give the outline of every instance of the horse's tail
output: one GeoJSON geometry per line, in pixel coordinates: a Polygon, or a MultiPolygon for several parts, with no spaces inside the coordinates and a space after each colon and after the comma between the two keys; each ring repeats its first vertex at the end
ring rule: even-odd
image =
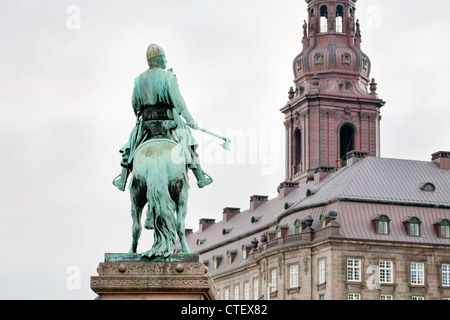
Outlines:
{"type": "Polygon", "coordinates": [[[175,214],[176,204],[172,199],[169,192],[169,185],[167,169],[167,165],[163,159],[155,158],[150,160],[148,167],[149,167],[147,178],[147,192],[148,208],[147,217],[148,227],[154,229],[154,244],[151,250],[144,255],[151,258],[157,256],[169,257],[173,252],[176,244],[176,223],[175,214]]]}

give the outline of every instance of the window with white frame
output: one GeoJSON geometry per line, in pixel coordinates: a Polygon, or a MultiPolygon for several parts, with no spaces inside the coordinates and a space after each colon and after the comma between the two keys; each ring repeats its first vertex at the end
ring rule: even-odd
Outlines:
{"type": "Polygon", "coordinates": [[[361,281],[361,260],[359,259],[347,259],[347,281],[361,281]]]}
{"type": "Polygon", "coordinates": [[[256,277],[253,281],[253,296],[254,300],[259,300],[259,279],[257,278],[256,277]]]}
{"type": "Polygon", "coordinates": [[[291,265],[290,268],[290,288],[293,288],[298,287],[299,283],[298,278],[298,269],[299,271],[298,265],[291,265]]]}
{"type": "Polygon", "coordinates": [[[244,283],[244,300],[250,300],[250,284],[248,281],[244,283]]]}
{"type": "Polygon", "coordinates": [[[348,293],[348,300],[361,300],[361,294],[359,293],[348,293]]]}
{"type": "Polygon", "coordinates": [[[449,285],[450,287],[450,264],[442,264],[441,268],[442,282],[442,286],[448,287],[449,285]]]}
{"type": "Polygon", "coordinates": [[[424,300],[424,297],[422,296],[412,296],[411,299],[414,300],[424,300]]]}
{"type": "Polygon", "coordinates": [[[224,289],[224,300],[230,300],[230,288],[228,287],[224,289]]]}
{"type": "Polygon", "coordinates": [[[393,300],[393,296],[391,295],[380,295],[380,300],[393,300]]]}
{"type": "Polygon", "coordinates": [[[271,284],[270,282],[271,287],[270,291],[272,292],[276,291],[277,274],[276,269],[272,269],[271,274],[271,284]]]}
{"type": "Polygon", "coordinates": [[[382,283],[393,283],[393,262],[391,261],[379,261],[379,282],[382,283]]]}
{"type": "Polygon", "coordinates": [[[237,285],[235,285],[234,288],[234,300],[238,300],[241,298],[239,297],[240,293],[239,291],[240,288],[239,284],[237,285]]]}
{"type": "Polygon", "coordinates": [[[411,285],[424,285],[424,263],[411,262],[411,267],[410,265],[411,271],[411,285]]]}
{"type": "Polygon", "coordinates": [[[318,280],[319,284],[325,283],[326,281],[326,261],[327,260],[323,259],[319,261],[319,271],[318,269],[319,278],[318,280]]]}

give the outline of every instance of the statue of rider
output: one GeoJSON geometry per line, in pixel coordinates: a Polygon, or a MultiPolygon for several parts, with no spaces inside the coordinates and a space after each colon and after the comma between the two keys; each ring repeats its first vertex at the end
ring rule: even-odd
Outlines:
{"type": "Polygon", "coordinates": [[[120,190],[124,192],[128,177],[132,169],[133,157],[136,150],[142,143],[153,138],[169,138],[178,142],[184,151],[187,165],[192,171],[197,180],[198,187],[202,188],[214,182],[202,169],[196,152],[197,144],[189,129],[198,130],[198,125],[191,115],[179,90],[177,79],[172,69],[166,70],[166,56],[164,50],[156,44],[151,44],[147,51],[147,58],[149,69],[135,79],[132,104],[137,121],[127,144],[121,148],[122,160],[122,173],[114,179],[113,184],[120,190]]]}

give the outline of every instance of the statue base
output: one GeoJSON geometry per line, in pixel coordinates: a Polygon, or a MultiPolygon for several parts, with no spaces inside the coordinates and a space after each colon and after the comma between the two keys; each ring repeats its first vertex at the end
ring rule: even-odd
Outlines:
{"type": "Polygon", "coordinates": [[[207,267],[202,263],[198,254],[175,254],[168,258],[161,258],[149,259],[138,254],[107,254],[105,256],[105,262],[101,263],[97,269],[98,275],[91,277],[91,288],[98,296],[98,300],[218,300],[218,296],[207,267]]]}

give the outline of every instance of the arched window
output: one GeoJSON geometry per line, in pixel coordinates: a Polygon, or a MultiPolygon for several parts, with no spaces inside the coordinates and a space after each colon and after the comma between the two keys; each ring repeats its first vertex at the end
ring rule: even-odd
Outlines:
{"type": "Polygon", "coordinates": [[[345,124],[341,127],[340,132],[340,157],[342,164],[342,166],[345,166],[346,162],[346,156],[348,152],[355,150],[355,130],[353,126],[349,124],[345,124]]]}
{"type": "Polygon", "coordinates": [[[336,32],[338,32],[342,33],[343,31],[343,21],[344,11],[343,7],[339,5],[336,9],[336,32]]]}
{"type": "Polygon", "coordinates": [[[425,183],[421,185],[420,188],[422,191],[433,192],[437,189],[436,188],[434,184],[430,183],[425,183]]]}
{"type": "Polygon", "coordinates": [[[296,129],[294,133],[294,148],[295,146],[294,155],[294,170],[296,174],[302,170],[301,161],[302,163],[302,135],[300,130],[296,129]]]}
{"type": "Polygon", "coordinates": [[[237,252],[236,250],[231,250],[227,251],[227,264],[230,265],[233,263],[236,256],[237,252]]]}
{"type": "Polygon", "coordinates": [[[389,234],[390,229],[389,226],[390,219],[386,216],[381,216],[378,218],[377,225],[377,233],[380,234],[389,234]]]}
{"type": "Polygon", "coordinates": [[[302,224],[301,220],[296,220],[294,224],[295,228],[295,233],[297,234],[302,232],[302,224]]]}
{"type": "Polygon", "coordinates": [[[409,231],[409,235],[412,236],[419,237],[421,233],[421,221],[416,217],[414,217],[409,220],[409,225],[408,229],[409,231]]]}
{"type": "Polygon", "coordinates": [[[324,215],[321,215],[319,219],[320,225],[320,229],[325,228],[326,226],[326,219],[324,215]]]}
{"type": "Polygon", "coordinates": [[[248,246],[244,245],[242,247],[242,259],[245,260],[246,260],[248,256],[248,252],[247,247],[248,246]]]}
{"type": "Polygon", "coordinates": [[[326,33],[328,30],[328,13],[327,6],[322,6],[320,9],[320,33],[326,33]]]}
{"type": "Polygon", "coordinates": [[[449,239],[450,237],[450,221],[448,220],[442,220],[439,225],[439,234],[441,238],[444,238],[449,239]]]}
{"type": "Polygon", "coordinates": [[[277,238],[281,238],[282,236],[281,227],[279,226],[277,226],[276,231],[276,236],[277,238]]]}

